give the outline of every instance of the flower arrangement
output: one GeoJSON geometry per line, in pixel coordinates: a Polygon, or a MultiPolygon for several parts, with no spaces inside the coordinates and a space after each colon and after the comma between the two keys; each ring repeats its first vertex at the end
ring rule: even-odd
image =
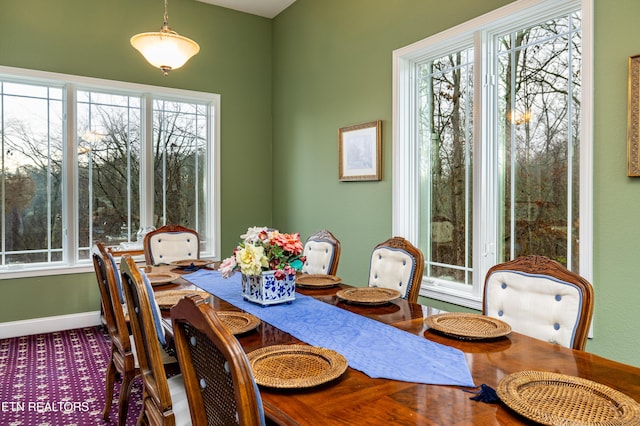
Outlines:
{"type": "Polygon", "coordinates": [[[289,234],[281,233],[277,230],[271,230],[265,227],[250,227],[245,234],[239,236],[242,240],[234,250],[234,254],[222,262],[219,269],[223,277],[227,278],[233,274],[236,270],[240,270],[243,275],[260,275],[262,271],[273,270],[276,279],[282,279],[287,275],[292,275],[302,268],[305,259],[302,255],[303,247],[299,233],[289,234]]]}

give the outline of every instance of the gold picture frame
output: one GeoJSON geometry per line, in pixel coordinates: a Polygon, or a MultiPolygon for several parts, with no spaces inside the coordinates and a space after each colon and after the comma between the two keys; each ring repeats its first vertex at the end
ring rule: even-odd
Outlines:
{"type": "Polygon", "coordinates": [[[382,179],[381,166],[382,146],[381,135],[382,121],[379,120],[351,126],[343,127],[339,129],[339,181],[378,181],[382,179]]]}
{"type": "Polygon", "coordinates": [[[628,64],[628,127],[627,131],[628,147],[628,176],[633,177],[640,176],[640,55],[629,57],[628,64]]]}

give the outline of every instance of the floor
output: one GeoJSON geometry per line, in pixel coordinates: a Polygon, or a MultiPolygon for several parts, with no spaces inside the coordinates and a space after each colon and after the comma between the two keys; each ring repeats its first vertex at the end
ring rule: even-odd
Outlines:
{"type": "MultiPolygon", "coordinates": [[[[80,426],[117,424],[117,413],[120,382],[116,382],[115,396],[108,421],[103,420],[101,416],[105,401],[105,373],[109,360],[110,346],[108,337],[103,327],[90,327],[57,332],[5,339],[0,340],[0,425],[9,426],[28,425],[49,426],[76,425],[80,426]]],[[[141,406],[142,383],[137,377],[133,384],[126,425],[135,425],[141,406]]]]}

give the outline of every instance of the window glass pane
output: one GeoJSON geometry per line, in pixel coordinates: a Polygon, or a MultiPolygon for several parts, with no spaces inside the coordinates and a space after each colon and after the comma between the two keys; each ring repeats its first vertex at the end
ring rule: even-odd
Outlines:
{"type": "Polygon", "coordinates": [[[471,284],[472,212],[472,170],[473,48],[468,48],[418,65],[419,81],[419,133],[420,143],[421,245],[426,261],[425,276],[462,283],[471,284]]]}
{"type": "Polygon", "coordinates": [[[78,97],[77,110],[78,118],[77,143],[79,191],[78,224],[79,239],[78,243],[79,259],[88,258],[91,247],[97,240],[112,245],[136,240],[136,235],[140,222],[139,189],[140,153],[140,103],[138,98],[111,94],[80,91],[78,97]]]}
{"type": "Polygon", "coordinates": [[[486,15],[480,23],[472,20],[394,52],[394,118],[400,125],[394,135],[394,169],[400,178],[394,181],[394,231],[417,241],[426,259],[421,295],[477,309],[481,307],[485,274],[492,266],[519,256],[531,254],[549,256],[579,273],[580,262],[589,270],[592,212],[583,208],[590,201],[579,192],[591,192],[593,172],[589,168],[591,152],[582,145],[592,143],[581,134],[581,110],[591,110],[591,93],[582,89],[583,66],[582,3],[576,0],[561,2],[542,0],[523,5],[517,3],[486,15]]]}
{"type": "Polygon", "coordinates": [[[112,246],[123,245],[126,249],[141,247],[137,234],[142,224],[160,226],[166,223],[181,224],[198,230],[204,255],[213,254],[213,247],[208,239],[207,217],[218,217],[210,208],[207,178],[215,172],[209,165],[211,149],[216,143],[211,137],[211,120],[217,100],[215,95],[194,94],[194,99],[181,90],[181,101],[154,100],[156,96],[176,96],[171,89],[158,88],[158,92],[141,95],[137,84],[128,89],[96,82],[87,90],[86,79],[77,87],[72,75],[68,82],[44,76],[33,78],[17,74],[0,82],[0,203],[0,271],[32,269],[55,263],[59,266],[90,265],[91,247],[99,241],[112,246]],[[140,194],[140,188],[149,188],[153,183],[155,194],[140,194]],[[71,109],[67,102],[66,93],[71,93],[75,103],[71,109]],[[141,161],[142,153],[151,154],[149,164],[141,161]],[[143,106],[153,100],[153,109],[143,111],[143,106]],[[143,122],[148,123],[151,134],[144,134],[143,122]],[[66,208],[69,200],[77,200],[77,205],[66,208]],[[153,216],[152,224],[144,219],[153,216]],[[23,264],[18,269],[12,264],[23,264]]]}
{"type": "Polygon", "coordinates": [[[577,255],[579,180],[579,173],[580,55],[579,15],[573,15],[574,28],[569,27],[569,16],[562,17],[499,37],[497,43],[501,52],[498,58],[498,95],[500,147],[499,156],[501,215],[501,227],[499,261],[509,260],[518,256],[534,254],[548,256],[577,271],[578,261],[577,255]]]}
{"type": "Polygon", "coordinates": [[[208,196],[206,184],[208,151],[207,147],[207,109],[200,105],[157,99],[154,103],[154,144],[153,148],[154,160],[154,225],[158,227],[167,224],[179,224],[197,230],[200,235],[206,235],[206,201],[208,196]]]}
{"type": "Polygon", "coordinates": [[[2,169],[0,195],[4,208],[2,212],[2,266],[14,263],[54,262],[61,260],[63,227],[62,218],[62,197],[63,121],[61,93],[59,88],[51,90],[47,87],[24,84],[2,83],[2,129],[4,137],[2,141],[2,169]]]}
{"type": "Polygon", "coordinates": [[[3,92],[7,95],[14,95],[26,98],[38,98],[42,99],[44,98],[58,100],[62,100],[62,89],[58,87],[52,87],[44,85],[25,84],[9,82],[3,82],[3,92]]]}

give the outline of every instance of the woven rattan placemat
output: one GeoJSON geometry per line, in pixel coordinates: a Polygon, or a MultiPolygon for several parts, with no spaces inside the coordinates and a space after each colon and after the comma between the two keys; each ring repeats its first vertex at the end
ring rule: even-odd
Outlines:
{"type": "Polygon", "coordinates": [[[640,425],[640,404],[628,396],[605,385],[582,378],[554,373],[538,371],[522,371],[506,376],[500,381],[496,390],[499,397],[507,406],[527,418],[546,425],[597,425],[601,426],[628,425],[640,425]]]}
{"type": "Polygon", "coordinates": [[[341,283],[342,279],[333,275],[319,274],[301,274],[296,277],[296,283],[299,287],[308,288],[326,288],[334,286],[341,283]]]}
{"type": "Polygon", "coordinates": [[[205,299],[211,296],[209,293],[201,291],[195,290],[167,290],[163,291],[158,291],[154,293],[155,298],[158,304],[161,309],[169,309],[180,301],[184,297],[191,294],[196,294],[205,299]]]}
{"type": "Polygon", "coordinates": [[[326,348],[303,345],[274,345],[261,348],[247,354],[256,383],[263,386],[275,388],[305,388],[319,385],[335,379],[344,373],[348,365],[346,358],[337,352],[326,348]]]}
{"type": "Polygon", "coordinates": [[[349,303],[368,305],[379,305],[388,303],[400,297],[402,295],[399,291],[391,289],[379,287],[358,287],[354,288],[344,289],[337,292],[336,295],[339,299],[349,303]]]}
{"type": "Polygon", "coordinates": [[[430,316],[425,319],[425,324],[432,329],[452,337],[463,339],[490,339],[504,336],[510,333],[511,329],[510,325],[505,322],[498,319],[482,315],[470,313],[444,313],[430,316]]]}
{"type": "Polygon", "coordinates": [[[212,263],[212,260],[200,259],[183,259],[185,260],[180,260],[169,263],[172,266],[179,268],[198,267],[198,268],[203,267],[212,263]]]}
{"type": "Polygon", "coordinates": [[[167,284],[180,277],[180,274],[169,272],[150,272],[146,274],[148,279],[152,286],[167,284]]]}
{"type": "Polygon", "coordinates": [[[216,311],[216,313],[225,326],[227,327],[232,334],[236,335],[245,333],[254,329],[261,323],[260,319],[248,313],[236,311],[216,311]]]}

